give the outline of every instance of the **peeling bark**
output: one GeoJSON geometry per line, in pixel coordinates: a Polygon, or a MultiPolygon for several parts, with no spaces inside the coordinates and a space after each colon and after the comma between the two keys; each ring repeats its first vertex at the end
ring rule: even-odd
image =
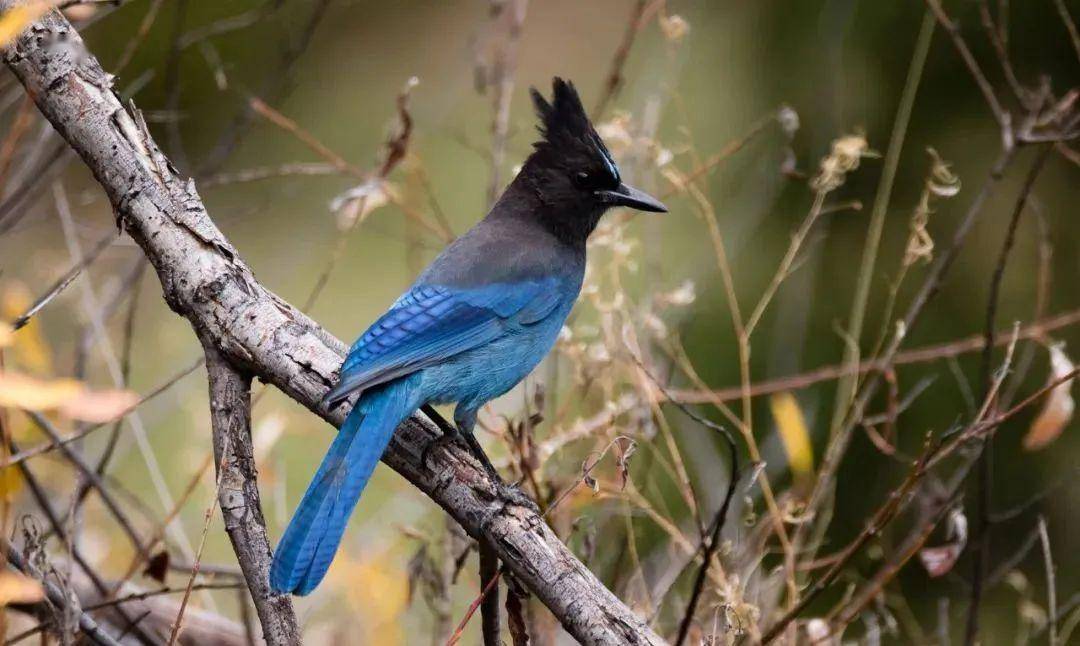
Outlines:
{"type": "MultiPolygon", "coordinates": [[[[204,344],[210,344],[232,365],[270,383],[335,426],[342,422],[348,406],[327,410],[320,406],[321,398],[333,382],[346,346],[321,329],[315,322],[260,285],[248,267],[210,219],[192,181],[181,178],[151,138],[138,111],[124,109],[112,89],[112,79],[87,50],[72,26],[58,12],[49,12],[3,50],[4,59],[45,116],[85,162],[109,196],[120,227],[141,247],[157,271],[165,300],[173,310],[187,318],[204,344]]],[[[420,461],[424,450],[439,434],[430,421],[416,414],[400,426],[383,460],[453,516],[471,536],[488,541],[517,578],[549,608],[571,635],[585,644],[660,644],[664,641],[612,593],[564,546],[536,512],[500,502],[496,487],[472,456],[448,443],[431,453],[428,468],[420,461]]],[[[5,10],[16,4],[13,0],[0,0],[0,7],[5,10]]]]}

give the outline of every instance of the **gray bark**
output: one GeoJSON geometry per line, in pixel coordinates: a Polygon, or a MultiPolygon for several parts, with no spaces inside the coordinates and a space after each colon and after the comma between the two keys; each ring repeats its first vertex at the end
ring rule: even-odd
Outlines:
{"type": "Polygon", "coordinates": [[[215,463],[219,470],[219,500],[226,530],[241,568],[263,630],[263,638],[269,646],[289,646],[302,643],[297,620],[290,596],[273,593],[268,580],[271,561],[271,550],[257,486],[257,474],[250,428],[251,416],[250,378],[237,370],[210,344],[205,347],[206,354],[215,463]]]}
{"type": "MultiPolygon", "coordinates": [[[[230,363],[273,385],[335,426],[342,422],[347,406],[328,411],[320,406],[320,399],[333,383],[346,347],[306,316],[260,285],[234,248],[211,221],[192,181],[180,178],[154,142],[138,112],[125,110],[112,90],[112,81],[61,14],[50,12],[3,50],[4,59],[49,121],[81,157],[108,194],[120,226],[141,247],[157,271],[167,304],[187,318],[203,342],[212,344],[230,363]]],[[[571,635],[585,644],[660,644],[664,641],[610,591],[564,546],[540,517],[531,510],[501,502],[496,487],[473,457],[449,444],[431,454],[427,468],[421,461],[422,450],[439,435],[428,419],[415,415],[400,427],[382,459],[454,517],[471,536],[488,541],[517,578],[549,608],[571,635]]],[[[0,8],[11,8],[14,0],[0,0],[0,8]]]]}

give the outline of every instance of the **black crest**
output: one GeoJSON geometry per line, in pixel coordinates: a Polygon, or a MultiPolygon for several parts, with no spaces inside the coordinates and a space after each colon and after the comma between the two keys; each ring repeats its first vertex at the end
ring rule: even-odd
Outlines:
{"type": "Polygon", "coordinates": [[[545,165],[580,170],[588,173],[604,184],[619,185],[619,173],[610,154],[590,122],[577,92],[571,82],[555,77],[553,81],[553,93],[551,103],[535,87],[530,90],[536,112],[540,121],[538,128],[543,138],[534,144],[535,156],[543,160],[545,165]]]}
{"type": "Polygon", "coordinates": [[[537,142],[536,146],[557,145],[567,139],[581,139],[595,134],[576,90],[571,81],[570,83],[556,76],[553,80],[553,99],[550,104],[536,88],[529,88],[540,123],[538,128],[544,140],[537,142]]]}

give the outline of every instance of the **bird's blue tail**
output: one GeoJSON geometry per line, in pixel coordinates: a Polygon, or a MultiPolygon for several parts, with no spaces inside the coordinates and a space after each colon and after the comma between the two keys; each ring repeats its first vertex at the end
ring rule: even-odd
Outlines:
{"type": "Polygon", "coordinates": [[[341,541],[348,519],[396,427],[419,406],[412,401],[413,390],[408,379],[396,381],[366,393],[346,418],[301,501],[278,545],[270,571],[270,585],[275,592],[306,595],[316,587],[325,575],[341,541]]]}

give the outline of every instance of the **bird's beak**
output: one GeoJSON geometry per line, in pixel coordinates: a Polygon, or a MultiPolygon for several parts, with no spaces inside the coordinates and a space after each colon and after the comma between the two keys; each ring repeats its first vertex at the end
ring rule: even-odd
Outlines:
{"type": "Polygon", "coordinates": [[[596,192],[606,203],[612,206],[623,206],[647,212],[668,212],[667,207],[657,199],[642,191],[623,183],[613,190],[602,190],[596,192]]]}

